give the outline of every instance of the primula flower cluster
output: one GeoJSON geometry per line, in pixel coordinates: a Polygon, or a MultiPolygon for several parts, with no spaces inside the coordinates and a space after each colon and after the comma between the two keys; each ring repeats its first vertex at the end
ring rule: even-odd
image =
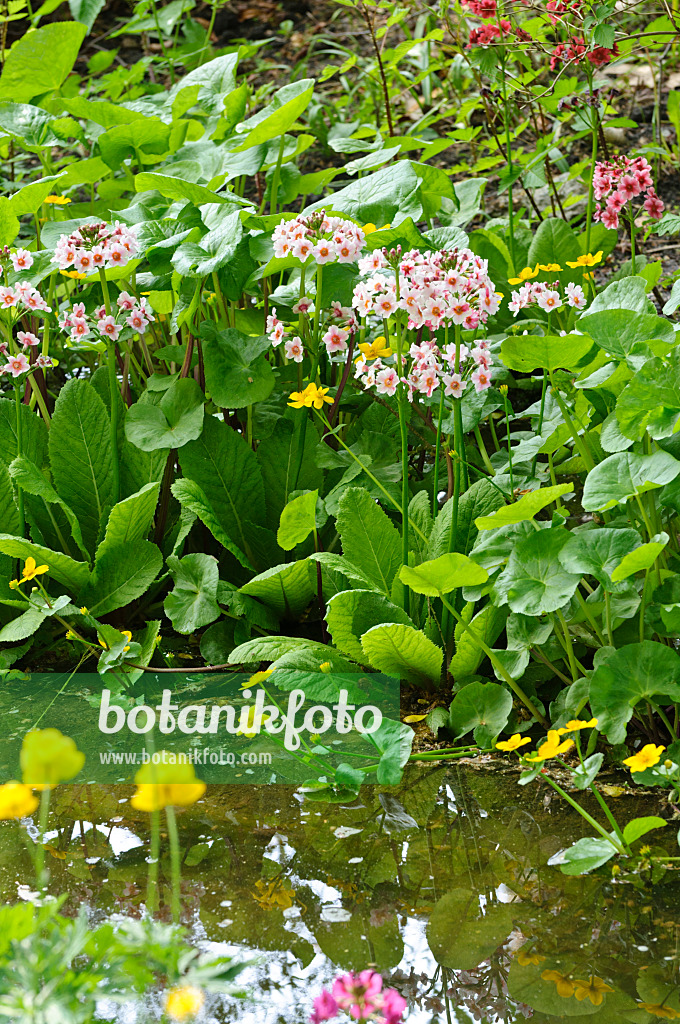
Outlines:
{"type": "Polygon", "coordinates": [[[665,206],[656,193],[651,173],[652,167],[644,157],[630,158],[621,156],[610,161],[599,161],[595,166],[593,180],[594,197],[602,204],[594,210],[594,220],[602,222],[608,229],[616,229],[619,225],[619,215],[629,202],[637,198],[644,198],[643,205],[644,209],[652,220],[660,220],[665,206]]]}
{"type": "Polygon", "coordinates": [[[356,975],[349,973],[337,978],[334,982],[331,991],[325,990],[314,1001],[314,1010],[310,1018],[311,1024],[320,1024],[336,1017],[344,1010],[354,1021],[361,1022],[373,1021],[377,1024],[400,1024],[407,1002],[394,988],[383,989],[383,980],[380,974],[371,970],[365,970],[356,975]]]}
{"type": "Polygon", "coordinates": [[[94,311],[94,317],[87,315],[84,303],[76,303],[65,315],[60,322],[61,329],[70,331],[71,340],[75,342],[87,342],[104,340],[117,341],[121,332],[127,326],[140,335],[144,334],[149,324],[155,319],[145,298],[138,299],[124,291],[118,295],[115,313],[107,314],[106,307],[102,305],[94,311]]]}
{"type": "MultiPolygon", "coordinates": [[[[393,357],[388,363],[382,357],[372,358],[372,352],[364,354],[357,360],[355,377],[360,380],[365,389],[375,388],[377,393],[393,397],[400,382],[407,386],[407,398],[412,401],[416,393],[430,397],[442,385],[446,397],[461,398],[469,382],[473,384],[476,392],[480,393],[490,388],[493,372],[492,357],[485,340],[481,340],[471,350],[465,345],[459,345],[458,369],[456,369],[456,345],[450,342],[441,350],[433,339],[411,344],[408,354],[411,361],[405,376],[399,377],[393,357]]],[[[375,348],[375,341],[370,348],[375,348]]]]}
{"type": "Polygon", "coordinates": [[[584,309],[587,302],[582,286],[570,282],[565,285],[563,293],[561,293],[557,282],[550,283],[526,280],[517,291],[513,291],[508,307],[516,315],[522,309],[530,305],[535,304],[548,313],[559,310],[566,305],[579,310],[584,309]]]}
{"type": "MultiPolygon", "coordinates": [[[[12,285],[0,286],[0,309],[10,311],[10,324],[28,316],[38,316],[52,311],[38,290],[25,280],[12,285]]],[[[53,365],[49,356],[40,354],[34,359],[29,360],[28,356],[33,349],[40,345],[40,340],[32,331],[20,330],[17,334],[17,341],[23,350],[12,354],[7,342],[0,342],[0,356],[6,357],[7,362],[0,365],[0,375],[10,375],[15,378],[29,371],[33,365],[45,369],[53,365]]],[[[32,255],[26,250],[18,249],[11,253],[6,249],[1,258],[10,260],[15,271],[29,270],[33,263],[32,255]]]]}
{"type": "Polygon", "coordinates": [[[78,273],[87,275],[99,269],[115,266],[124,266],[139,253],[136,236],[133,230],[117,221],[112,226],[105,223],[86,224],[82,225],[70,235],[62,235],[57,243],[52,261],[57,264],[61,271],[73,266],[78,273]]]}
{"type": "MultiPolygon", "coordinates": [[[[357,329],[357,320],[353,310],[348,307],[343,307],[338,301],[333,301],[328,310],[324,312],[324,318],[322,322],[323,333],[321,337],[329,356],[346,352],[349,340],[357,329]]],[[[273,307],[266,321],[266,330],[273,347],[277,347],[283,342],[286,357],[298,363],[302,363],[305,353],[303,341],[299,335],[292,334],[278,318],[276,307],[273,307]]],[[[302,320],[314,312],[314,304],[309,297],[303,296],[293,307],[293,312],[298,314],[302,320]]]]}
{"type": "Polygon", "coordinates": [[[301,215],[289,221],[281,221],[274,230],[273,235],[274,254],[276,258],[283,258],[291,255],[305,264],[311,257],[317,266],[332,262],[345,263],[355,262],[365,243],[365,232],[351,221],[335,216],[328,216],[323,209],[305,216],[301,215]]]}

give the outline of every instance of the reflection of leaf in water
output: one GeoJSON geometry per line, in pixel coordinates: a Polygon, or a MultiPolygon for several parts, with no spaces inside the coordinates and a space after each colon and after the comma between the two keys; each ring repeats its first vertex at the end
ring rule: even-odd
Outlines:
{"type": "Polygon", "coordinates": [[[386,793],[380,793],[379,799],[384,811],[384,816],[382,820],[382,824],[385,831],[390,833],[414,829],[418,829],[418,824],[414,818],[406,812],[402,805],[397,798],[390,794],[386,793]]]}
{"type": "Polygon", "coordinates": [[[455,889],[443,896],[435,906],[427,927],[427,936],[430,948],[437,962],[449,968],[467,970],[473,969],[492,954],[507,937],[512,928],[512,911],[510,906],[505,904],[489,904],[482,910],[479,903],[479,894],[465,889],[455,889]]]}
{"type": "Polygon", "coordinates": [[[328,924],[321,921],[316,925],[308,922],[323,953],[338,967],[344,970],[359,970],[365,968],[367,963],[375,963],[377,969],[382,971],[396,967],[404,956],[404,947],[397,920],[393,918],[377,926],[372,926],[365,915],[356,911],[348,922],[328,924]]]}
{"type": "MultiPolygon", "coordinates": [[[[575,966],[572,962],[547,961],[538,965],[522,964],[516,958],[511,965],[508,977],[508,990],[511,997],[529,1006],[540,1014],[550,1014],[550,1020],[567,1017],[575,1024],[579,1021],[586,1021],[590,1024],[622,1024],[637,1019],[629,1014],[636,1009],[635,1001],[623,992],[611,991],[604,994],[601,1005],[594,1005],[587,999],[580,1001],[573,997],[577,987],[576,978],[588,977],[592,972],[586,961],[575,966]],[[560,994],[555,978],[559,976],[574,979],[570,996],[560,994]]],[[[533,1020],[542,1021],[542,1017],[534,1016],[533,1020]]]]}

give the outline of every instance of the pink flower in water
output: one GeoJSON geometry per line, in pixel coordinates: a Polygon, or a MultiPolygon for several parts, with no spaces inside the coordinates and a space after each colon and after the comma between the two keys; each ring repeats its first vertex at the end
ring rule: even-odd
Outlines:
{"type": "Polygon", "coordinates": [[[39,338],[34,334],[30,332],[19,331],[17,334],[18,339],[21,344],[25,346],[38,346],[40,342],[39,338]]]}
{"type": "Polygon", "coordinates": [[[310,1018],[311,1024],[320,1024],[338,1015],[339,1007],[330,992],[324,990],[314,1001],[314,1010],[310,1018]]]}
{"type": "Polygon", "coordinates": [[[10,255],[10,260],[15,271],[28,270],[33,264],[33,257],[26,249],[20,248],[10,255]]]}
{"type": "Polygon", "coordinates": [[[346,974],[335,980],[332,991],[332,995],[338,1006],[342,1009],[348,1010],[351,1016],[356,1020],[361,1020],[379,1008],[381,1000],[380,995],[383,983],[382,975],[371,970],[364,970],[358,976],[351,973],[346,974]]]}
{"type": "Polygon", "coordinates": [[[403,1013],[407,1005],[406,1000],[394,989],[386,989],[383,995],[381,1011],[383,1024],[400,1024],[403,1013]]]}
{"type": "Polygon", "coordinates": [[[30,367],[27,357],[23,352],[17,355],[12,357],[6,365],[6,368],[11,374],[15,378],[28,371],[30,367]]]}

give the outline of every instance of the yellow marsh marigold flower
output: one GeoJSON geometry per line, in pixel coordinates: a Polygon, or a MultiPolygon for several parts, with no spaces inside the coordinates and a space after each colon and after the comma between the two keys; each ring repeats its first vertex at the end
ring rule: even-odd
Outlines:
{"type": "Polygon", "coordinates": [[[269,910],[283,910],[288,909],[295,904],[295,890],[284,888],[278,880],[268,882],[260,877],[255,884],[255,888],[259,891],[251,893],[253,897],[260,905],[269,910]]]}
{"type": "Polygon", "coordinates": [[[580,267],[591,267],[597,265],[602,259],[603,253],[602,249],[595,254],[590,253],[581,255],[575,262],[567,261],[567,266],[573,269],[580,267]]]}
{"type": "Polygon", "coordinates": [[[70,271],[65,270],[61,270],[60,274],[71,279],[80,280],[86,279],[87,275],[78,271],[74,270],[70,271]]]}
{"type": "Polygon", "coordinates": [[[537,264],[535,268],[526,267],[521,270],[518,277],[508,279],[508,283],[512,285],[521,284],[528,280],[537,276],[539,272],[539,264],[537,264]]]}
{"type": "Polygon", "coordinates": [[[137,789],[130,802],[135,809],[149,812],[169,806],[189,806],[202,797],[206,790],[206,784],[196,777],[193,765],[189,763],[151,763],[144,764],[135,775],[137,789]]]}
{"type": "Polygon", "coordinates": [[[44,203],[54,205],[65,205],[71,203],[71,199],[63,196],[53,194],[47,196],[43,201],[44,203]]]}
{"type": "Polygon", "coordinates": [[[661,755],[666,748],[663,746],[657,746],[653,744],[647,744],[636,754],[624,760],[623,763],[629,767],[632,772],[641,772],[657,764],[661,760],[661,755]]]}
{"type": "Polygon", "coordinates": [[[680,1019],[680,1011],[674,1009],[664,1004],[658,1004],[643,1002],[637,1004],[638,1008],[643,1010],[655,1017],[673,1020],[680,1019]]]}
{"type": "Polygon", "coordinates": [[[196,1016],[204,1005],[205,997],[203,991],[195,986],[176,986],[168,992],[165,1003],[165,1011],[171,1019],[182,1022],[191,1019],[196,1016]]]}
{"type": "Polygon", "coordinates": [[[0,787],[0,820],[19,818],[32,814],[37,808],[39,803],[38,799],[27,785],[14,781],[10,781],[0,787]]]}
{"type": "Polygon", "coordinates": [[[574,994],[575,984],[571,979],[555,970],[544,970],[541,975],[542,980],[554,982],[559,996],[566,998],[570,997],[574,994]]]}
{"type": "Polygon", "coordinates": [[[380,336],[370,343],[360,343],[358,347],[360,352],[355,361],[362,359],[371,360],[381,357],[387,357],[392,355],[392,350],[387,343],[384,336],[380,336]]]}
{"type": "Polygon", "coordinates": [[[332,663],[329,661],[325,661],[319,665],[320,671],[327,674],[332,671],[332,663]]]}
{"type": "Polygon", "coordinates": [[[539,264],[539,270],[550,273],[557,272],[561,272],[563,268],[559,264],[555,263],[550,263],[545,265],[539,264]]]}
{"type": "Polygon", "coordinates": [[[516,959],[520,966],[526,966],[530,965],[537,966],[547,958],[534,951],[524,951],[524,949],[519,949],[516,959]]]}
{"type": "Polygon", "coordinates": [[[597,728],[598,724],[597,718],[593,718],[588,721],[578,720],[577,719],[568,721],[565,726],[558,729],[557,731],[559,735],[564,735],[564,734],[589,728],[597,728]]]}
{"type": "Polygon", "coordinates": [[[85,762],[85,755],[77,747],[73,739],[64,735],[55,728],[33,729],[24,737],[20,755],[20,762],[25,783],[39,790],[49,789],[62,782],[69,780],[79,773],[85,762]]]}
{"type": "Polygon", "coordinates": [[[509,740],[500,741],[495,744],[496,748],[500,750],[509,752],[517,750],[518,748],[531,742],[530,737],[523,737],[518,733],[511,736],[509,740]]]}
{"type": "Polygon", "coordinates": [[[332,404],[333,399],[327,397],[328,388],[317,387],[312,381],[302,392],[293,392],[290,396],[289,406],[297,409],[305,407],[313,407],[317,409],[321,409],[324,403],[332,404]]]}
{"type": "Polygon", "coordinates": [[[14,579],[16,580],[11,580],[9,583],[9,588],[13,590],[15,590],[19,589],[20,585],[21,585],[18,579],[14,579]]]}
{"type": "Polygon", "coordinates": [[[362,229],[365,235],[371,234],[376,231],[385,230],[389,229],[392,224],[388,223],[379,228],[373,223],[369,222],[370,223],[364,224],[362,229]]]}
{"type": "Polygon", "coordinates": [[[614,989],[599,978],[591,975],[588,980],[578,979],[574,979],[575,995],[576,999],[581,1002],[587,998],[595,1006],[600,1006],[603,1001],[605,993],[614,991],[614,989]]]}
{"type": "Polygon", "coordinates": [[[27,582],[35,578],[37,575],[41,575],[49,571],[49,566],[46,564],[38,566],[35,559],[30,556],[26,559],[22,574],[22,582],[27,582]]]}
{"type": "Polygon", "coordinates": [[[574,744],[574,740],[566,740],[561,743],[558,730],[549,730],[547,739],[539,747],[536,753],[527,756],[527,761],[536,762],[555,757],[569,750],[574,744]]]}

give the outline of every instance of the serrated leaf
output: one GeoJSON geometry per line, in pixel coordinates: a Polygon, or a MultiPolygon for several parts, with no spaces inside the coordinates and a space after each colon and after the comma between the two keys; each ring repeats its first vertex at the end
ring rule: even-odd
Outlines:
{"type": "Polygon", "coordinates": [[[479,517],[474,521],[479,531],[493,529],[533,519],[537,513],[573,489],[569,484],[561,484],[555,486],[540,488],[525,495],[513,504],[500,507],[491,515],[479,517]]]}
{"type": "Polygon", "coordinates": [[[357,589],[339,592],[328,601],[326,621],[335,646],[360,663],[364,661],[365,655],[360,639],[376,622],[385,623],[393,622],[414,626],[406,612],[384,596],[374,591],[357,589]]]}
{"type": "Polygon", "coordinates": [[[361,643],[365,657],[372,666],[381,672],[414,682],[420,682],[430,686],[439,685],[442,665],[442,651],[420,631],[408,625],[400,624],[381,624],[373,627],[362,636],[361,643]]]}
{"type": "Polygon", "coordinates": [[[453,551],[431,561],[425,562],[416,567],[402,566],[399,577],[404,584],[417,593],[432,597],[441,596],[463,586],[473,586],[486,582],[488,575],[487,571],[467,556],[453,551]]]}
{"type": "Polygon", "coordinates": [[[63,553],[54,551],[42,545],[9,534],[0,534],[0,553],[25,561],[29,557],[33,557],[38,564],[48,564],[50,568],[49,575],[69,589],[73,593],[77,593],[87,582],[90,576],[90,571],[87,563],[76,561],[63,553]]]}
{"type": "Polygon", "coordinates": [[[162,554],[156,545],[146,540],[136,540],[131,543],[119,545],[101,545],[97,553],[92,577],[79,595],[79,601],[87,607],[93,616],[102,616],[112,611],[126,606],[143,595],[155,580],[161,570],[163,562],[162,554]]]}
{"type": "Polygon", "coordinates": [[[399,534],[384,512],[364,488],[348,487],[340,499],[336,527],[342,543],[343,554],[351,562],[356,563],[378,588],[390,597],[392,582],[401,564],[401,544],[399,534]]]}

